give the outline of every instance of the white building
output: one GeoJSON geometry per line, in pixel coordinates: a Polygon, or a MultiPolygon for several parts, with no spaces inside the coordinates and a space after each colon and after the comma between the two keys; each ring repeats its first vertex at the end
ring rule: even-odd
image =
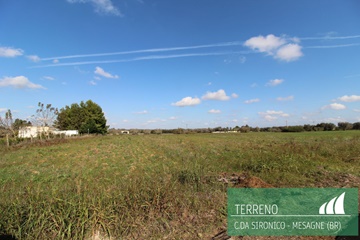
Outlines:
{"type": "Polygon", "coordinates": [[[53,134],[58,135],[64,134],[66,136],[74,136],[79,135],[79,134],[78,130],[55,130],[51,131],[53,134]]]}
{"type": "Polygon", "coordinates": [[[18,137],[21,138],[36,138],[39,134],[44,133],[46,136],[49,132],[49,127],[45,127],[27,126],[29,127],[24,127],[19,129],[18,137]]]}
{"type": "Polygon", "coordinates": [[[78,130],[63,130],[63,131],[55,129],[50,129],[49,127],[45,127],[27,126],[29,127],[24,127],[19,129],[18,137],[21,138],[35,138],[39,136],[42,133],[47,136],[50,133],[57,135],[59,135],[63,134],[66,136],[72,136],[79,135],[79,134],[78,130]]]}

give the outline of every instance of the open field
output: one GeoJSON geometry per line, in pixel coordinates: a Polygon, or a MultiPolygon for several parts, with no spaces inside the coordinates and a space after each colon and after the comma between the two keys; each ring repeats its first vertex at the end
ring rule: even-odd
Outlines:
{"type": "Polygon", "coordinates": [[[360,131],[335,131],[329,132],[286,133],[207,134],[171,135],[150,135],[136,136],[128,135],[95,137],[79,139],[69,139],[61,143],[44,142],[0,152],[0,235],[12,235],[18,239],[97,239],[163,239],[208,239],[226,227],[226,188],[233,186],[231,182],[226,183],[230,176],[242,176],[244,186],[251,187],[257,186],[294,187],[360,187],[360,131]],[[249,179],[256,182],[245,182],[249,179]]]}

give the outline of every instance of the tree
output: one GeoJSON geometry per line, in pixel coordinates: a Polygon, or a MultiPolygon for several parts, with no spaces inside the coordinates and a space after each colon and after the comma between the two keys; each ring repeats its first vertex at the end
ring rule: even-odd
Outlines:
{"type": "Polygon", "coordinates": [[[352,124],[348,122],[339,122],[338,125],[339,129],[342,130],[351,130],[353,128],[353,124],[352,124]]]}
{"type": "Polygon", "coordinates": [[[34,125],[43,126],[52,126],[55,119],[58,114],[58,109],[51,106],[53,105],[49,104],[46,105],[46,107],[43,103],[39,102],[38,105],[39,108],[36,111],[36,115],[32,117],[34,117],[34,125]]]}
{"type": "Polygon", "coordinates": [[[6,133],[7,135],[11,133],[14,137],[15,135],[15,131],[13,127],[13,121],[12,114],[10,109],[9,108],[5,114],[5,117],[3,118],[0,117],[0,126],[5,129],[7,133],[6,133]]]}
{"type": "Polygon", "coordinates": [[[13,127],[15,131],[18,131],[21,127],[30,126],[32,125],[30,121],[28,121],[20,119],[17,118],[17,120],[16,118],[13,124],[13,127]]]}
{"type": "Polygon", "coordinates": [[[325,131],[331,131],[335,129],[336,125],[332,123],[319,123],[321,124],[317,124],[316,127],[321,129],[325,131]]]}
{"type": "Polygon", "coordinates": [[[81,133],[97,133],[104,134],[107,132],[108,126],[106,126],[106,119],[103,112],[101,107],[97,104],[90,100],[89,100],[84,103],[83,101],[79,104],[75,103],[70,106],[65,106],[65,108],[60,109],[59,113],[55,122],[55,126],[60,129],[65,130],[77,130],[81,133]]]}
{"type": "Polygon", "coordinates": [[[356,130],[360,130],[360,122],[357,122],[353,123],[353,129],[356,130]]]}

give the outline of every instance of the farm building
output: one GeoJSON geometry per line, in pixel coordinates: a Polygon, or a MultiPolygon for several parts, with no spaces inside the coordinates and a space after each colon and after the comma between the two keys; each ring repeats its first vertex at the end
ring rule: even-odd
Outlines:
{"type": "Polygon", "coordinates": [[[78,130],[55,130],[51,131],[53,134],[58,135],[64,134],[66,136],[74,136],[79,135],[79,134],[78,130]]]}
{"type": "Polygon", "coordinates": [[[29,127],[24,127],[19,129],[18,137],[21,138],[33,138],[38,136],[39,134],[44,133],[46,136],[49,132],[49,127],[45,127],[27,126],[29,127]]]}
{"type": "Polygon", "coordinates": [[[79,135],[79,134],[78,130],[68,130],[60,131],[62,130],[53,129],[48,127],[44,127],[28,126],[29,127],[24,127],[20,129],[19,130],[18,137],[21,138],[35,138],[39,136],[39,134],[44,133],[42,134],[48,135],[49,133],[53,134],[58,135],[64,134],[66,136],[70,136],[79,135]]]}

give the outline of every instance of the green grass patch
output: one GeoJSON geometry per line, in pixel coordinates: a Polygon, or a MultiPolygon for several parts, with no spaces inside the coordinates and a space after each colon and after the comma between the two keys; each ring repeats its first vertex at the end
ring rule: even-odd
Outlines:
{"type": "Polygon", "coordinates": [[[172,239],[197,238],[208,238],[214,235],[220,227],[226,226],[226,187],[231,186],[217,180],[221,175],[246,173],[255,176],[276,187],[358,187],[360,176],[360,131],[337,131],[333,132],[272,133],[167,135],[119,136],[104,136],[80,139],[71,139],[53,144],[38,144],[0,152],[0,235],[12,235],[19,239],[89,239],[95,236],[114,239],[157,239],[165,236],[172,239]]]}

